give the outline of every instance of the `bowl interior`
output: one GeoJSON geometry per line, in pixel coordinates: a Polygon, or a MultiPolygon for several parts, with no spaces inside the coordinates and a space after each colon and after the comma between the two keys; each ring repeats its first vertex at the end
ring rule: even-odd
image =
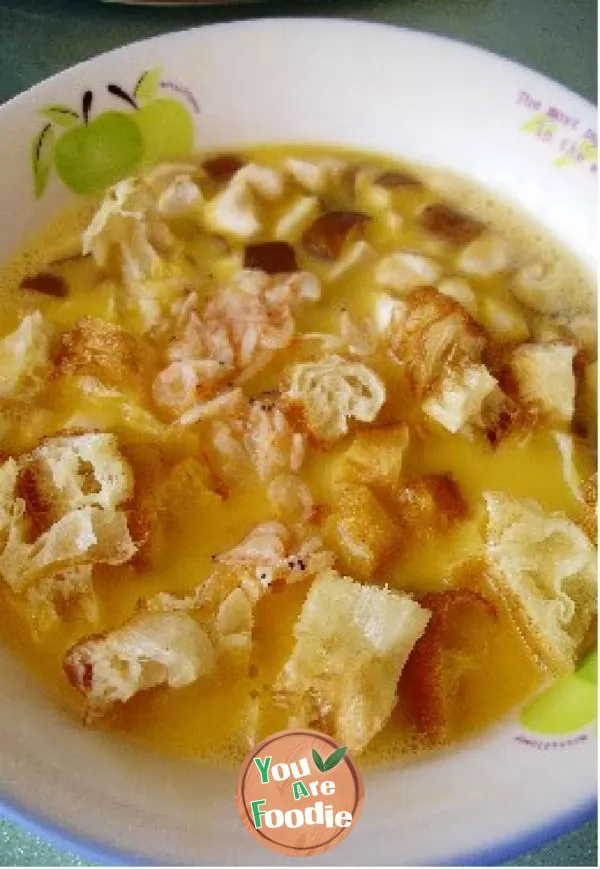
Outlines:
{"type": "MultiPolygon", "coordinates": [[[[39,110],[48,106],[80,106],[84,90],[93,90],[95,112],[115,107],[109,83],[131,91],[143,72],[159,68],[162,90],[185,105],[194,122],[196,147],[213,149],[259,142],[324,142],[380,151],[459,171],[521,204],[593,269],[596,257],[595,110],[563,87],[519,66],[451,41],[390,27],[327,20],[265,20],[202,29],[149,40],[91,60],[38,86],[0,109],[0,165],[11,169],[0,173],[0,258],[5,258],[28,233],[60,208],[71,196],[51,173],[43,197],[33,197],[30,150],[45,123],[39,110]]],[[[282,863],[251,840],[235,815],[234,774],[148,755],[101,734],[87,731],[55,709],[43,691],[4,650],[0,650],[0,682],[4,699],[0,716],[0,758],[4,804],[22,817],[67,831],[71,842],[98,859],[133,859],[175,863],[282,863]]],[[[498,862],[561,831],[592,810],[596,784],[596,746],[589,728],[557,740],[526,740],[516,718],[458,749],[390,770],[367,772],[365,807],[358,827],[340,847],[321,858],[324,863],[355,864],[498,862]]]]}

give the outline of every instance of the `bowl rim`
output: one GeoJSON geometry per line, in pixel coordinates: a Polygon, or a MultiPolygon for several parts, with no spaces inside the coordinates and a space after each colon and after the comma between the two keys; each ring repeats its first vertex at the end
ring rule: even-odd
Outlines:
{"type": "Polygon", "coordinates": [[[397,31],[407,34],[416,39],[457,45],[463,50],[494,62],[498,61],[536,77],[540,82],[544,82],[560,89],[572,99],[576,99],[589,111],[597,112],[597,106],[586,98],[559,81],[514,59],[460,39],[432,32],[395,24],[364,19],[351,19],[325,15],[321,16],[271,16],[205,24],[169,31],[148,37],[131,41],[111,49],[90,56],[37,81],[0,104],[0,114],[37,88],[53,82],[65,74],[78,71],[91,62],[102,59],[109,59],[140,45],[150,46],[154,43],[173,38],[189,38],[192,34],[201,32],[237,29],[249,29],[273,26],[286,26],[300,25],[313,27],[326,25],[349,29],[368,29],[386,31],[397,31]]]}
{"type": "MultiPolygon", "coordinates": [[[[506,65],[521,70],[529,76],[559,89],[571,99],[596,114],[597,106],[562,83],[520,62],[477,45],[445,35],[394,24],[363,19],[349,19],[323,15],[325,16],[272,16],[192,26],[129,42],[112,49],[93,55],[38,81],[0,105],[0,117],[38,88],[55,81],[65,74],[81,70],[90,63],[99,60],[117,59],[135,46],[142,45],[150,46],[166,39],[183,39],[208,30],[217,32],[223,29],[249,29],[283,25],[286,29],[298,25],[313,27],[332,26],[352,30],[368,28],[373,30],[396,31],[426,42],[454,44],[467,53],[480,56],[482,60],[506,65]]],[[[9,799],[0,789],[0,817],[43,839],[50,846],[101,865],[154,866],[159,864],[137,853],[111,847],[89,837],[84,837],[27,808],[23,803],[9,799]]],[[[531,828],[515,837],[489,846],[451,855],[440,865],[455,866],[497,866],[516,858],[527,852],[541,847],[574,830],[598,816],[598,796],[596,794],[551,821],[531,828]]]]}
{"type": "MultiPolygon", "coordinates": [[[[137,853],[110,847],[92,839],[83,837],[30,811],[27,807],[6,798],[0,792],[0,818],[9,821],[26,832],[43,839],[44,843],[78,858],[88,860],[100,865],[113,866],[158,866],[162,865],[137,853]]],[[[558,819],[532,829],[514,838],[492,846],[456,854],[438,865],[462,867],[499,866],[548,844],[598,817],[598,799],[594,798],[583,803],[558,819]]]]}

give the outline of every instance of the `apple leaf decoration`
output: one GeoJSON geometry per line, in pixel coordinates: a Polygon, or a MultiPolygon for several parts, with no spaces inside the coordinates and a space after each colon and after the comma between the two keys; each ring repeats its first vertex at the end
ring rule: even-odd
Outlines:
{"type": "Polygon", "coordinates": [[[34,191],[36,199],[40,198],[46,189],[52,165],[53,153],[55,138],[55,133],[52,124],[48,123],[34,139],[32,147],[32,167],[34,182],[34,191]]]}
{"type": "Polygon", "coordinates": [[[45,117],[50,121],[61,127],[69,127],[79,123],[79,115],[72,109],[63,105],[52,105],[44,107],[40,110],[40,114],[45,117]]]}
{"type": "Polygon", "coordinates": [[[133,109],[137,110],[138,106],[135,100],[122,88],[118,85],[112,83],[107,85],[108,92],[129,104],[133,109]]]}
{"type": "Polygon", "coordinates": [[[93,99],[93,92],[87,89],[83,95],[82,102],[82,111],[84,123],[86,125],[88,125],[93,99]]]}
{"type": "Polygon", "coordinates": [[[159,88],[162,71],[162,67],[157,67],[143,73],[140,77],[135,87],[133,96],[138,103],[143,105],[155,99],[159,88]]]}

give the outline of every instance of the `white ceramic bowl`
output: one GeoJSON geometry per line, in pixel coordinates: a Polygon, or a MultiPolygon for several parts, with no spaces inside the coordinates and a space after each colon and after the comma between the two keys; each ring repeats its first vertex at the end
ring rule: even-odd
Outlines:
{"type": "MultiPolygon", "coordinates": [[[[267,20],[212,27],[151,39],[93,59],[44,82],[0,109],[0,260],[28,233],[73,197],[51,170],[44,195],[33,197],[30,145],[46,122],[38,110],[51,105],[79,106],[84,89],[94,90],[94,115],[110,107],[128,110],[106,91],[109,82],[131,90],[142,72],[161,66],[161,92],[185,103],[193,117],[197,147],[216,148],[279,140],[338,143],[376,150],[458,170],[518,202],[551,229],[593,268],[596,256],[595,111],[590,105],[554,82],[513,63],[460,44],[424,34],[383,26],[327,20],[267,20]]],[[[236,815],[233,774],[151,756],[81,726],[58,711],[17,661],[0,648],[0,784],[5,812],[33,829],[102,862],[265,864],[282,862],[250,839],[236,815]]],[[[432,864],[499,863],[570,828],[595,812],[596,742],[591,725],[560,735],[528,733],[516,715],[458,749],[392,769],[367,773],[365,807],[356,831],[321,861],[334,864],[432,864]]],[[[40,189],[49,166],[42,146],[38,168],[40,189]]],[[[66,133],[54,117],[55,138],[66,133]]]]}

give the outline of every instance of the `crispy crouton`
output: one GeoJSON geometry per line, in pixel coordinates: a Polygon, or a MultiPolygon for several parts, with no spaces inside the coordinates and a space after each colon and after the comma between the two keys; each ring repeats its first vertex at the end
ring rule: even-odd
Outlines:
{"type": "Polygon", "coordinates": [[[373,422],[385,401],[385,386],[376,373],[362,363],[348,361],[338,355],[331,355],[314,362],[299,363],[293,367],[287,397],[292,404],[300,405],[304,412],[309,430],[317,440],[333,441],[348,433],[350,419],[362,422],[373,422]]]}
{"type": "Polygon", "coordinates": [[[526,344],[517,348],[512,354],[511,368],[518,386],[520,396],[523,402],[539,411],[552,425],[571,421],[574,411],[576,385],[573,365],[575,350],[572,346],[557,344],[526,344]]]}
{"type": "Polygon", "coordinates": [[[429,614],[408,596],[385,589],[364,586],[329,570],[314,581],[294,630],[297,645],[276,682],[275,691],[280,701],[289,708],[291,726],[309,726],[315,724],[327,730],[352,751],[361,751],[388,721],[396,702],[396,684],[409,653],[427,625],[429,614]]]}
{"type": "Polygon", "coordinates": [[[399,523],[402,535],[412,539],[424,539],[443,533],[457,523],[466,518],[469,510],[457,482],[451,476],[440,474],[430,474],[408,481],[397,488],[389,501],[394,504],[392,514],[395,521],[399,523]]]}
{"type": "Polygon", "coordinates": [[[596,611],[597,580],[595,550],[583,531],[562,512],[546,513],[534,500],[514,498],[500,492],[487,492],[485,496],[488,517],[487,532],[487,555],[494,572],[495,583],[536,651],[551,670],[561,672],[572,670],[577,659],[579,649],[596,611]]]}
{"type": "Polygon", "coordinates": [[[432,614],[423,634],[417,641],[409,656],[402,673],[399,685],[399,694],[406,703],[412,720],[419,730],[433,743],[444,743],[450,736],[450,729],[453,722],[452,707],[459,689],[461,677],[466,669],[471,667],[482,649],[467,649],[467,637],[471,634],[474,621],[480,623],[485,631],[489,630],[490,621],[496,618],[495,606],[480,594],[470,589],[460,588],[436,593],[425,594],[418,603],[432,614]]]}
{"type": "Polygon", "coordinates": [[[142,363],[141,354],[134,338],[122,329],[102,319],[90,317],[83,317],[74,328],[64,333],[60,337],[54,360],[57,372],[61,375],[89,375],[97,377],[106,384],[117,387],[138,385],[142,374],[142,363]]]}
{"type": "Polygon", "coordinates": [[[485,334],[463,307],[453,299],[442,294],[433,288],[428,287],[410,292],[394,307],[390,327],[390,341],[392,352],[405,371],[408,383],[416,398],[422,398],[434,391],[440,380],[449,373],[450,369],[458,367],[466,361],[478,362],[485,344],[485,334]]]}
{"type": "Polygon", "coordinates": [[[449,372],[438,385],[435,392],[424,401],[422,407],[424,413],[452,433],[458,432],[471,422],[480,420],[484,402],[497,386],[497,382],[483,364],[469,364],[461,368],[449,372]]]}
{"type": "Polygon", "coordinates": [[[145,613],[133,617],[120,628],[106,634],[94,636],[81,640],[66,653],[64,660],[64,670],[71,684],[83,694],[87,705],[88,719],[103,714],[116,703],[125,703],[139,692],[162,685],[174,688],[183,687],[212,672],[215,665],[214,650],[206,632],[186,613],[145,613]]]}
{"type": "Polygon", "coordinates": [[[133,492],[133,479],[130,467],[119,451],[116,435],[105,433],[91,433],[70,437],[54,437],[46,439],[41,445],[20,459],[21,477],[23,492],[30,515],[43,514],[50,523],[63,516],[68,512],[84,506],[95,506],[107,509],[115,509],[129,499],[133,492]]]}
{"type": "Polygon", "coordinates": [[[490,392],[483,402],[479,424],[490,444],[495,448],[508,436],[517,433],[525,434],[536,427],[540,414],[538,407],[524,402],[511,364],[514,345],[491,342],[486,346],[484,357],[485,364],[499,385],[490,392]]]}
{"type": "Polygon", "coordinates": [[[77,436],[49,438],[33,451],[20,457],[18,461],[10,458],[0,469],[0,577],[15,591],[40,597],[45,589],[51,599],[53,595],[51,579],[55,577],[63,598],[72,584],[63,580],[66,574],[77,569],[79,578],[83,569],[96,563],[121,564],[131,559],[137,549],[128,529],[126,514],[118,508],[132,495],[133,483],[130,467],[118,451],[116,438],[109,434],[90,434],[77,436]]]}
{"type": "Polygon", "coordinates": [[[400,531],[373,493],[364,485],[351,485],[340,487],[336,494],[336,502],[334,508],[325,525],[325,534],[333,549],[337,552],[346,570],[361,580],[371,580],[385,563],[399,544],[400,531]]]}
{"type": "Polygon", "coordinates": [[[43,475],[43,468],[37,467],[33,461],[19,470],[16,486],[16,495],[23,500],[30,523],[31,530],[36,537],[45,531],[60,517],[61,513],[51,494],[44,486],[40,479],[43,475]]]}
{"type": "Polygon", "coordinates": [[[409,440],[409,429],[406,424],[401,423],[362,431],[354,435],[351,445],[344,451],[337,464],[336,478],[341,482],[365,484],[379,490],[394,490],[398,487],[405,455],[409,440]]]}
{"type": "Polygon", "coordinates": [[[518,431],[523,433],[535,426],[537,417],[535,413],[531,413],[512,397],[508,395],[498,388],[492,391],[486,399],[482,407],[481,420],[481,427],[490,445],[495,448],[508,436],[518,431]]]}
{"type": "Polygon", "coordinates": [[[123,512],[87,506],[68,512],[33,542],[27,542],[28,532],[22,501],[17,501],[14,516],[4,548],[0,555],[0,576],[15,591],[20,592],[37,582],[48,577],[82,565],[92,563],[121,564],[131,559],[137,549],[129,533],[126,517],[123,512]]]}

